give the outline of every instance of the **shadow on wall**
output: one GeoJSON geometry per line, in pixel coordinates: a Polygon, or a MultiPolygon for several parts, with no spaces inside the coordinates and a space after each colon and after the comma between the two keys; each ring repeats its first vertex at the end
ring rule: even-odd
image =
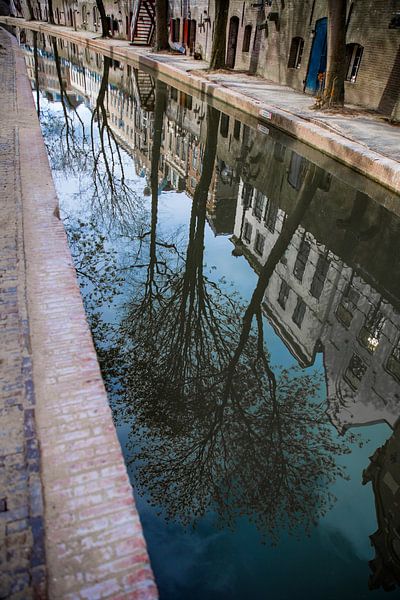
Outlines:
{"type": "Polygon", "coordinates": [[[390,117],[400,96],[400,46],[399,46],[393,65],[392,69],[378,107],[378,112],[390,117]]]}

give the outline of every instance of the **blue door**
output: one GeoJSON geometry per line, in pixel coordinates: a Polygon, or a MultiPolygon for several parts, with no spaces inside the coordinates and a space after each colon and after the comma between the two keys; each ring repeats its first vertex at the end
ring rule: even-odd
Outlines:
{"type": "Polygon", "coordinates": [[[326,72],[327,52],[327,18],[323,18],[316,21],[315,34],[310,55],[308,70],[306,81],[306,91],[315,95],[320,86],[320,82],[318,78],[318,75],[326,72]]]}

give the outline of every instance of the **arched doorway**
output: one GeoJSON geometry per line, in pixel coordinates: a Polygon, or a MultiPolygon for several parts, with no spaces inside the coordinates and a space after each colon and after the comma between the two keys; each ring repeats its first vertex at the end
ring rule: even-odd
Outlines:
{"type": "Polygon", "coordinates": [[[235,64],[238,31],[239,27],[239,18],[235,16],[230,18],[230,22],[227,47],[226,64],[227,67],[233,69],[235,64]]]}
{"type": "Polygon", "coordinates": [[[316,21],[315,33],[310,56],[306,81],[305,91],[315,94],[320,86],[322,75],[326,73],[327,53],[327,18],[323,18],[316,21]]]}

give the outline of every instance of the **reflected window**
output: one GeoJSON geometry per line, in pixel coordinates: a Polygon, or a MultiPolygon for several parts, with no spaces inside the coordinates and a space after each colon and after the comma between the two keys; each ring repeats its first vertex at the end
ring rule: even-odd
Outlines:
{"type": "Polygon", "coordinates": [[[396,345],[389,356],[387,363],[387,369],[396,379],[400,381],[400,338],[399,338],[396,345]]]}
{"type": "Polygon", "coordinates": [[[325,171],[320,177],[319,188],[320,189],[324,191],[329,191],[331,183],[332,178],[331,174],[325,171]]]}
{"type": "Polygon", "coordinates": [[[248,243],[252,242],[251,241],[252,233],[252,225],[247,221],[245,221],[243,231],[243,239],[248,243]]]}
{"type": "Polygon", "coordinates": [[[347,369],[346,370],[344,378],[354,390],[358,389],[361,381],[366,371],[367,367],[363,361],[357,354],[353,354],[351,358],[347,369]]]}
{"type": "Polygon", "coordinates": [[[264,248],[265,242],[265,237],[261,234],[258,231],[256,234],[254,248],[257,254],[261,256],[263,255],[264,248]]]}
{"type": "Polygon", "coordinates": [[[242,205],[247,208],[251,206],[253,191],[254,188],[248,183],[244,183],[242,190],[242,205]]]}
{"type": "Polygon", "coordinates": [[[221,117],[220,130],[221,136],[225,138],[228,136],[229,126],[229,116],[223,113],[221,113],[221,117]]]}
{"type": "Polygon", "coordinates": [[[289,184],[297,190],[299,190],[302,184],[305,174],[307,162],[303,157],[294,152],[292,152],[290,164],[289,168],[288,179],[289,184]]]}
{"type": "Polygon", "coordinates": [[[384,324],[386,320],[384,316],[377,307],[372,306],[370,309],[363,327],[361,329],[359,335],[359,341],[370,353],[374,352],[379,344],[384,324]]]}
{"type": "Polygon", "coordinates": [[[301,282],[303,278],[305,267],[307,263],[310,251],[311,246],[304,238],[301,242],[299,250],[296,259],[294,267],[293,272],[296,278],[301,282]]]}
{"type": "Polygon", "coordinates": [[[364,47],[358,44],[353,43],[346,45],[346,80],[353,83],[356,81],[362,57],[364,47]]]}
{"type": "Polygon", "coordinates": [[[274,157],[278,162],[282,162],[284,161],[286,149],[284,145],[279,142],[275,142],[274,149],[274,157]]]}
{"type": "Polygon", "coordinates": [[[189,110],[192,110],[192,96],[189,95],[183,92],[180,92],[180,105],[189,110]]]}
{"type": "Polygon", "coordinates": [[[196,147],[193,148],[192,159],[192,166],[195,170],[197,166],[198,154],[198,148],[196,147]]]}
{"type": "Polygon", "coordinates": [[[340,302],[336,310],[336,315],[338,319],[344,326],[348,328],[352,321],[360,296],[359,292],[356,291],[353,286],[349,283],[345,290],[343,294],[340,302]]]}
{"type": "Polygon", "coordinates": [[[278,204],[272,200],[268,200],[268,204],[265,219],[265,223],[268,230],[272,233],[274,233],[278,214],[278,204]]]}
{"type": "Polygon", "coordinates": [[[292,40],[290,50],[288,64],[288,68],[292,68],[299,69],[301,65],[302,58],[304,46],[304,39],[300,37],[294,37],[292,40]]]}
{"type": "Polygon", "coordinates": [[[282,280],[279,292],[278,298],[278,302],[280,306],[284,309],[286,308],[286,304],[289,294],[290,289],[289,286],[286,281],[282,280]]]}
{"type": "Polygon", "coordinates": [[[317,263],[316,268],[313,279],[311,284],[310,293],[314,298],[319,299],[325,284],[326,279],[329,268],[330,262],[325,255],[319,255],[317,263]]]}
{"type": "Polygon", "coordinates": [[[292,318],[293,322],[300,328],[301,328],[305,313],[306,309],[306,306],[304,301],[299,297],[298,297],[296,306],[293,313],[292,318]]]}
{"type": "Polygon", "coordinates": [[[265,197],[264,196],[261,192],[257,191],[255,197],[254,205],[253,210],[253,214],[259,222],[262,218],[265,201],[265,197]]]}

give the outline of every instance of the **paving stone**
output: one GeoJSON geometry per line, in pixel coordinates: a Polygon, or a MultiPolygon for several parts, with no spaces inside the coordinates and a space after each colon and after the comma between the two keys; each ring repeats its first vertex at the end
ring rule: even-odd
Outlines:
{"type": "Polygon", "coordinates": [[[0,42],[8,51],[0,54],[0,96],[7,109],[7,121],[0,121],[0,182],[0,231],[5,232],[0,239],[0,466],[0,598],[30,600],[76,598],[137,598],[141,600],[155,600],[157,593],[139,520],[83,306],[63,225],[55,215],[57,200],[46,153],[36,114],[23,56],[10,36],[0,29],[0,42]]]}
{"type": "MultiPolygon", "coordinates": [[[[34,598],[31,560],[36,554],[34,546],[35,535],[39,547],[44,548],[44,529],[34,535],[30,516],[33,510],[41,510],[39,518],[43,518],[42,488],[40,479],[35,480],[33,487],[28,476],[28,443],[37,442],[35,428],[35,410],[32,381],[32,359],[27,342],[26,332],[28,324],[25,282],[22,219],[22,209],[17,165],[18,145],[18,128],[16,122],[16,101],[15,59],[9,36],[0,29],[0,42],[8,51],[0,55],[0,95],[3,106],[7,106],[7,119],[2,118],[0,122],[0,180],[3,184],[0,188],[0,294],[0,460],[0,546],[3,550],[0,554],[0,598],[34,598]]],[[[45,560],[43,552],[36,563],[45,573],[45,560]]]]}

